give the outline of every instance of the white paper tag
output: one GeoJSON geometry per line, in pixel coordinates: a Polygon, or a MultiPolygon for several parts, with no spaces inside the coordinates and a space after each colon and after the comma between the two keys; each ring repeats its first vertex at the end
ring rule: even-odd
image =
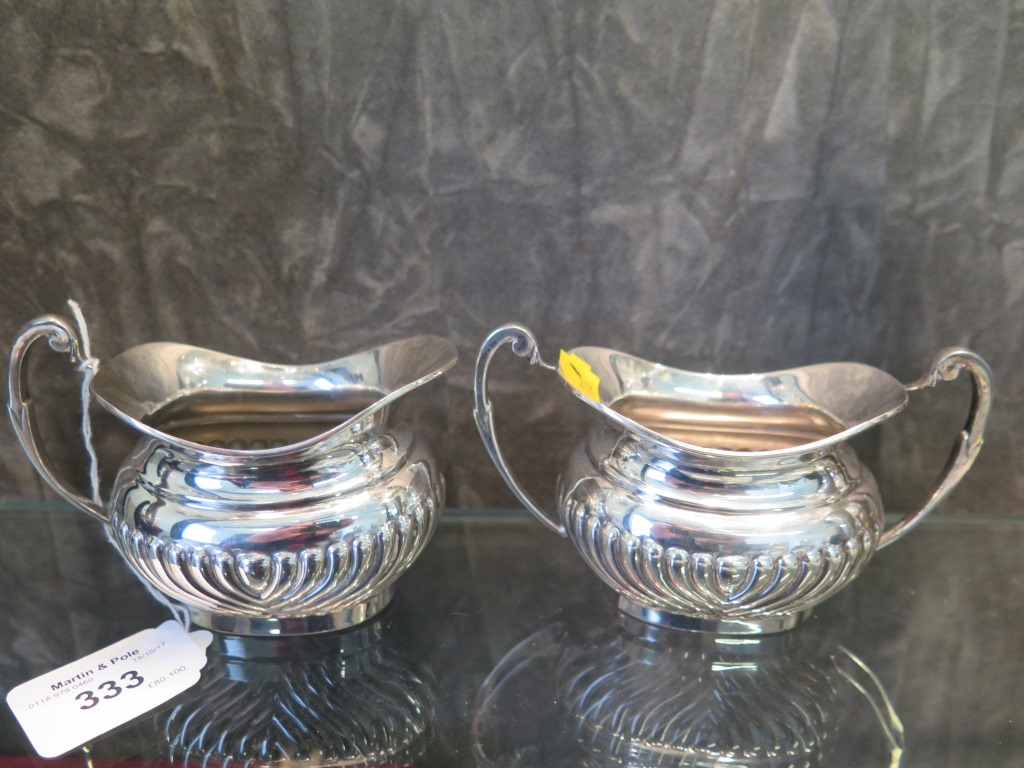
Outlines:
{"type": "Polygon", "coordinates": [[[7,702],[39,755],[48,758],[57,757],[131,720],[169,700],[198,682],[206,660],[206,648],[212,640],[212,633],[202,630],[189,634],[176,621],[167,621],[156,628],[145,630],[74,662],[15,687],[7,696],[7,702]]]}

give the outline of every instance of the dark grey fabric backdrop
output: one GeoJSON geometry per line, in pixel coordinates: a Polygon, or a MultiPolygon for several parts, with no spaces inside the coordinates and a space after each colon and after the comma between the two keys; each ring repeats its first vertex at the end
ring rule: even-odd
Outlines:
{"type": "MultiPolygon", "coordinates": [[[[316,3],[0,2],[0,353],[24,322],[75,297],[84,305],[100,358],[152,339],[178,340],[275,361],[313,361],[419,331],[447,335],[463,355],[457,371],[409,400],[407,410],[444,458],[452,506],[513,505],[479,444],[471,419],[472,362],[489,329],[512,318],[533,326],[548,356],[562,346],[595,343],[696,370],[735,372],[846,358],[873,363],[908,381],[946,344],[967,344],[987,357],[997,373],[998,405],[983,456],[946,511],[1013,513],[1024,494],[1020,473],[1024,275],[1024,1],[1008,0],[708,0],[688,2],[352,2],[316,3]]],[[[588,415],[548,377],[511,359],[499,365],[496,397],[511,457],[542,500],[588,415]]],[[[964,411],[965,388],[916,399],[908,412],[862,442],[893,510],[913,504],[937,472],[964,411]]],[[[54,453],[82,480],[74,381],[64,362],[52,355],[34,373],[54,453]]],[[[0,427],[0,499],[36,498],[44,492],[5,424],[0,427]]],[[[108,477],[127,438],[110,419],[99,419],[100,445],[108,477]]]]}

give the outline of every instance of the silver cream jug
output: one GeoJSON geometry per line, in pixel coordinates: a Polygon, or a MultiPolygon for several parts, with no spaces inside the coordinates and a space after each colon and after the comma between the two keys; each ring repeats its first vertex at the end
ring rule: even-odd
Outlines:
{"type": "Polygon", "coordinates": [[[953,489],[977,457],[992,398],[991,372],[982,359],[966,349],[944,349],[921,379],[905,386],[879,369],[856,363],[830,363],[762,374],[724,376],[677,370],[609,349],[586,346],[564,353],[557,368],[542,361],[533,334],[523,326],[511,325],[495,330],[482,345],[475,369],[475,419],[484,443],[499,472],[524,506],[553,531],[569,536],[590,567],[619,594],[619,609],[648,623],[731,634],[756,634],[790,629],[809,615],[811,608],[849,583],[879,549],[901,538],[953,489]],[[578,445],[558,481],[558,519],[551,517],[519,484],[506,463],[496,439],[492,406],[487,396],[488,368],[495,352],[506,344],[532,364],[557,372],[573,394],[605,418],[578,445]],[[945,467],[924,503],[886,531],[881,497],[874,479],[846,442],[907,407],[910,393],[956,378],[961,370],[969,373],[974,390],[969,415],[945,467]]]}
{"type": "Polygon", "coordinates": [[[439,337],[419,336],[333,361],[309,365],[279,365],[243,359],[182,344],[152,343],[134,347],[99,367],[90,385],[94,399],[140,434],[140,440],[120,468],[107,506],[84,497],[57,475],[40,442],[27,378],[26,354],[42,338],[77,365],[83,357],[77,329],[64,317],[44,316],[26,325],[13,344],[9,374],[9,412],[19,441],[38,472],[66,501],[108,524],[113,541],[141,580],[187,608],[197,625],[227,632],[258,635],[302,634],[340,629],[370,619],[390,602],[394,583],[429,541],[444,505],[444,480],[428,448],[407,425],[388,423],[389,405],[448,370],[457,361],[453,344],[439,337]]]}

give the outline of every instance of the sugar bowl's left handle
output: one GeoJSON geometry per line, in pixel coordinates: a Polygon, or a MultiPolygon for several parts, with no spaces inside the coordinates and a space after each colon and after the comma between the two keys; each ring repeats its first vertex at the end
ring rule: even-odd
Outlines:
{"type": "Polygon", "coordinates": [[[503,455],[496,438],[493,409],[487,394],[489,367],[494,353],[507,343],[515,355],[525,358],[532,364],[551,370],[556,370],[543,361],[539,353],[536,340],[531,331],[523,326],[514,323],[494,330],[483,343],[477,360],[474,385],[475,400],[474,415],[477,426],[487,451],[502,477],[518,499],[529,511],[550,529],[562,536],[567,536],[566,528],[555,517],[548,514],[523,487],[514,476],[503,455]]]}
{"type": "Polygon", "coordinates": [[[76,366],[82,364],[81,342],[76,329],[68,319],[54,315],[46,315],[33,320],[24,327],[14,341],[10,358],[8,389],[8,411],[20,444],[37,471],[62,498],[96,518],[106,521],[107,515],[101,506],[83,496],[56,474],[51,462],[42,446],[41,440],[34,418],[34,405],[29,392],[28,373],[25,363],[28,351],[36,341],[45,338],[52,350],[67,354],[72,364],[76,366]]]}

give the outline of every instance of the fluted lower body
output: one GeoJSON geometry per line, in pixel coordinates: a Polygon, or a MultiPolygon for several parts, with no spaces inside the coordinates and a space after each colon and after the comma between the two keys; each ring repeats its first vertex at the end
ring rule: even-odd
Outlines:
{"type": "Polygon", "coordinates": [[[755,633],[790,628],[814,606],[848,584],[871,559],[882,530],[882,512],[874,480],[846,448],[797,464],[775,468],[752,461],[746,466],[692,465],[679,455],[667,456],[629,434],[613,438],[605,426],[579,447],[560,484],[562,518],[571,540],[594,571],[621,596],[621,608],[640,618],[662,624],[737,633],[755,633]]]}
{"type": "Polygon", "coordinates": [[[337,629],[364,621],[382,609],[391,598],[393,584],[413,562],[431,538],[443,506],[444,484],[427,450],[404,430],[393,434],[366,436],[315,455],[267,465],[225,466],[167,454],[165,447],[145,443],[121,474],[110,520],[115,540],[128,562],[148,584],[187,607],[199,625],[240,634],[296,634],[337,629]]]}

